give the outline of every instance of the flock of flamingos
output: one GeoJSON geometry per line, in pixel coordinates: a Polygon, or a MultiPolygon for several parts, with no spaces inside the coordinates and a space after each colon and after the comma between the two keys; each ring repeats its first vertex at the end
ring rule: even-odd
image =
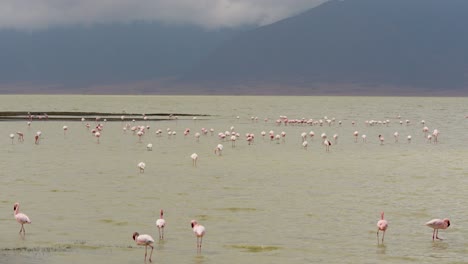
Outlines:
{"type": "MultiPolygon", "coordinates": [[[[296,126],[300,125],[323,126],[330,126],[336,123],[341,126],[342,122],[325,117],[319,120],[307,119],[288,119],[285,115],[276,120],[276,126],[296,126]]],[[[155,241],[150,235],[134,232],[132,237],[136,244],[145,246],[145,262],[147,257],[147,248],[150,247],[151,251],[149,261],[152,262],[153,244],[155,241]]],[[[425,224],[433,230],[432,240],[439,239],[438,234],[438,229],[447,229],[450,225],[450,220],[446,218],[444,219],[432,219],[425,224]]],[[[14,216],[16,220],[21,226],[19,233],[24,235],[26,233],[24,225],[32,223],[30,219],[26,214],[19,212],[19,203],[14,203],[14,216]]],[[[195,220],[191,220],[191,227],[197,239],[197,252],[201,252],[202,240],[205,233],[205,227],[200,224],[195,220]]],[[[234,146],[241,136],[231,126],[230,131],[220,132],[217,134],[222,143],[228,141],[234,146]]],[[[383,243],[386,231],[389,225],[382,211],[380,220],[377,223],[377,241],[383,243]],[[382,238],[380,241],[379,234],[382,231],[382,238]]],[[[423,126],[422,131],[426,140],[430,143],[438,143],[439,130],[435,129],[430,132],[423,119],[421,122],[423,126]]],[[[128,123],[123,128],[124,132],[131,131],[140,138],[151,128],[145,125],[133,126],[128,123]]],[[[284,131],[276,135],[273,131],[266,132],[262,130],[261,135],[264,139],[267,134],[270,141],[274,141],[278,143],[286,137],[286,133],[284,131]]],[[[322,143],[326,151],[330,151],[330,146],[337,143],[338,135],[334,134],[332,138],[334,143],[328,137],[325,133],[321,134],[322,143]]],[[[91,132],[96,139],[98,144],[104,126],[99,117],[96,117],[96,124],[91,132]]],[[[156,220],[160,240],[164,239],[164,228],[167,222],[163,217],[164,211],[160,210],[160,218],[156,220]]],[[[308,143],[307,138],[313,138],[316,134],[312,130],[309,133],[303,132],[300,136],[302,140],[302,148],[307,149],[308,143]]],[[[370,120],[365,122],[366,126],[388,125],[390,120],[380,121],[370,120]]],[[[202,134],[214,133],[214,129],[209,129],[202,128],[200,132],[196,132],[194,136],[197,142],[202,134]]],[[[245,139],[249,145],[253,144],[255,137],[254,133],[245,133],[245,139]]],[[[223,146],[220,142],[214,150],[214,155],[222,155],[223,146]]],[[[40,144],[42,131],[37,131],[34,137],[35,144],[40,144]]],[[[197,166],[198,154],[194,152],[191,156],[193,166],[197,166]]],[[[18,131],[16,134],[18,142],[24,142],[24,133],[18,131]]],[[[137,163],[140,173],[144,173],[146,164],[143,162],[137,163]]],[[[353,133],[354,141],[357,142],[360,134],[357,130],[353,133]]],[[[168,136],[172,136],[177,135],[175,131],[167,129],[168,136]]],[[[380,134],[378,137],[380,144],[384,144],[384,137],[380,134]]],[[[186,128],[183,133],[186,137],[190,134],[190,129],[186,128]]],[[[15,132],[9,135],[13,145],[15,137],[15,132]]],[[[393,134],[396,143],[399,139],[399,132],[393,134]]],[[[399,121],[400,125],[404,124],[408,125],[411,121],[408,120],[404,121],[399,121]]],[[[361,137],[362,142],[366,142],[367,137],[364,133],[361,137]]],[[[407,135],[406,139],[409,144],[411,141],[412,135],[407,135]]],[[[30,126],[33,118],[31,115],[26,125],[30,126]]],[[[152,151],[152,145],[151,143],[146,146],[148,151],[152,151]]],[[[258,117],[251,117],[252,122],[258,122],[258,117]]],[[[162,130],[158,129],[155,134],[162,135],[162,130]]],[[[63,126],[64,134],[68,130],[68,126],[63,126]]],[[[87,122],[85,125],[88,129],[92,126],[87,122]]],[[[143,115],[143,120],[147,120],[147,116],[143,115]]],[[[86,121],[83,117],[80,121],[84,122],[86,121]]],[[[178,119],[171,116],[170,119],[178,119]]],[[[123,122],[125,117],[121,117],[123,122]]],[[[264,122],[268,122],[267,117],[264,122]]],[[[355,122],[350,122],[354,126],[355,122]]],[[[198,118],[193,117],[194,121],[198,118]]],[[[103,119],[104,123],[108,120],[103,119]]],[[[402,119],[399,115],[397,118],[402,119]]],[[[43,115],[40,119],[44,119],[43,115]]]]}

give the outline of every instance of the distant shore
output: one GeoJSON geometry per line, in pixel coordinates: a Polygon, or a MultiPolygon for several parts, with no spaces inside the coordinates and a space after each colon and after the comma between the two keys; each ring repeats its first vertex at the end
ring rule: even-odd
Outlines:
{"type": "Polygon", "coordinates": [[[195,114],[173,113],[152,113],[146,114],[124,113],[89,112],[61,112],[57,111],[47,112],[48,111],[43,112],[13,111],[4,111],[0,113],[0,121],[15,121],[19,120],[34,121],[44,121],[48,120],[59,121],[110,121],[133,121],[149,120],[153,121],[172,120],[176,120],[180,117],[185,117],[210,116],[205,114],[195,114]]]}

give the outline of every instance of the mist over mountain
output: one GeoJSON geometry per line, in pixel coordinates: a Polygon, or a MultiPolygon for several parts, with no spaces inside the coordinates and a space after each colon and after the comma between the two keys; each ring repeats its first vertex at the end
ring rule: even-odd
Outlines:
{"type": "Polygon", "coordinates": [[[465,13],[468,9],[468,0],[332,0],[301,14],[245,33],[232,40],[225,43],[185,76],[191,83],[201,83],[205,86],[222,87],[247,87],[267,89],[276,86],[290,90],[284,93],[312,94],[315,92],[324,93],[352,94],[356,92],[363,94],[406,94],[422,92],[428,93],[444,91],[468,95],[468,17],[465,13]]]}
{"type": "Polygon", "coordinates": [[[141,22],[55,27],[33,31],[0,30],[0,93],[51,93],[180,94],[260,94],[317,95],[328,94],[351,95],[468,95],[468,15],[468,0],[331,0],[298,15],[262,27],[208,30],[196,26],[141,22]]]}

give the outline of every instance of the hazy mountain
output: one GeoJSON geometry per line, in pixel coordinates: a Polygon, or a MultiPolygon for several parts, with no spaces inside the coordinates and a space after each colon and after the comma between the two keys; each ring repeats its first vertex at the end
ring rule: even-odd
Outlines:
{"type": "Polygon", "coordinates": [[[184,80],[193,84],[201,84],[201,87],[211,87],[211,92],[224,93],[223,89],[229,88],[230,93],[242,93],[248,91],[259,94],[278,92],[288,94],[336,93],[341,94],[354,93],[367,94],[416,94],[423,90],[427,94],[435,93],[468,94],[468,15],[468,1],[464,0],[346,0],[342,1],[332,0],[299,15],[244,33],[225,43],[213,52],[200,64],[187,73],[184,80]]]}
{"type": "Polygon", "coordinates": [[[55,85],[64,89],[71,89],[93,85],[126,83],[171,78],[177,76],[191,67],[210,52],[222,42],[243,30],[224,29],[215,31],[209,31],[195,26],[137,22],[126,24],[95,24],[87,26],[76,26],[56,27],[28,32],[13,30],[0,29],[0,85],[27,83],[33,92],[36,85],[55,85]]]}
{"type": "Polygon", "coordinates": [[[30,92],[87,93],[226,94],[329,94],[450,95],[468,95],[468,0],[331,0],[299,15],[265,26],[252,29],[226,29],[211,31],[188,25],[168,25],[157,23],[104,24],[100,25],[57,27],[29,32],[10,30],[0,30],[0,93],[30,92]]]}

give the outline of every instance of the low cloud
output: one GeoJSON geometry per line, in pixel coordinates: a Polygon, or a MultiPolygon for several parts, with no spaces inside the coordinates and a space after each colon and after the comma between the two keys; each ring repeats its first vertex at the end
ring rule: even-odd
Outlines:
{"type": "Polygon", "coordinates": [[[211,29],[227,27],[235,27],[245,25],[265,25],[304,11],[321,3],[326,0],[96,0],[1,0],[0,5],[0,28],[31,29],[38,29],[57,26],[82,24],[87,25],[97,23],[113,23],[118,22],[123,23],[135,21],[154,21],[179,24],[192,24],[211,29]]]}

